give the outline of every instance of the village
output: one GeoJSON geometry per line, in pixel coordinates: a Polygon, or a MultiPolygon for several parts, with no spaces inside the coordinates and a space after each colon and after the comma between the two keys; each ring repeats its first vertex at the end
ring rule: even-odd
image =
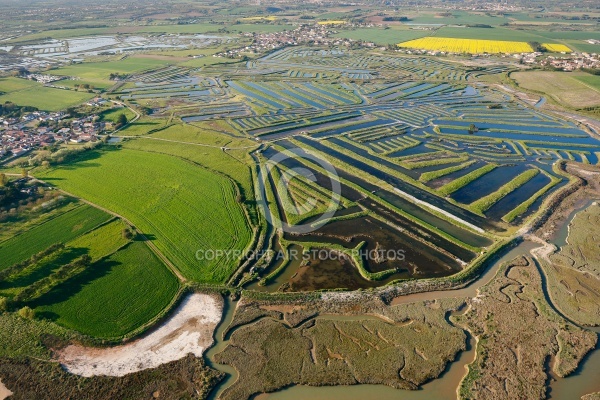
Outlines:
{"type": "MultiPolygon", "coordinates": [[[[358,45],[364,47],[375,47],[374,42],[366,42],[329,36],[337,32],[332,30],[330,25],[308,24],[304,24],[293,30],[268,33],[245,33],[241,36],[251,38],[253,41],[251,45],[233,49],[213,55],[216,57],[240,58],[247,54],[261,54],[288,46],[307,44],[318,46],[341,46],[348,47],[358,45]]],[[[350,24],[342,23],[347,26],[358,27],[372,27],[372,24],[350,24]]]]}
{"type": "MultiPolygon", "coordinates": [[[[109,121],[102,121],[98,112],[75,118],[66,111],[56,112],[34,111],[25,113],[19,117],[0,117],[0,164],[6,163],[23,156],[37,149],[58,145],[72,145],[98,142],[101,136],[114,129],[116,125],[109,121]]],[[[111,103],[101,98],[96,98],[87,102],[84,106],[95,108],[105,107],[111,103]]]]}
{"type": "Polygon", "coordinates": [[[600,54],[580,53],[582,54],[573,54],[568,57],[566,56],[559,57],[553,56],[549,56],[539,62],[539,65],[545,67],[552,67],[552,68],[570,72],[580,69],[600,69],[600,54]]]}

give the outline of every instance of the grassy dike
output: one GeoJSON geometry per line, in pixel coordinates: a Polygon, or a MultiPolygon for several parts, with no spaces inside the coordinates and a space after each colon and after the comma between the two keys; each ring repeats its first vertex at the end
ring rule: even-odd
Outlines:
{"type": "Polygon", "coordinates": [[[445,168],[438,170],[426,172],[422,174],[419,178],[420,181],[424,183],[428,182],[459,171],[463,170],[467,168],[476,162],[476,160],[471,160],[466,162],[459,165],[445,168]]]}
{"type": "MultiPolygon", "coordinates": [[[[333,158],[326,153],[321,152],[313,147],[307,148],[308,145],[299,142],[292,138],[291,142],[304,149],[320,156],[329,161],[342,167],[356,176],[370,182],[377,181],[380,187],[385,188],[393,192],[394,188],[390,184],[351,165],[341,160],[333,158]]],[[[414,179],[398,171],[379,165],[375,166],[387,174],[397,178],[411,185],[430,193],[435,196],[439,197],[440,195],[437,191],[414,179]]],[[[374,166],[373,161],[345,149],[332,143],[326,143],[327,146],[341,153],[372,166],[374,166]]],[[[428,212],[455,224],[455,220],[450,219],[442,214],[428,209],[423,209],[428,212]]],[[[470,211],[465,205],[457,202],[451,198],[446,198],[445,201],[469,211],[470,211]]]]}
{"type": "MultiPolygon", "coordinates": [[[[463,242],[457,238],[418,218],[400,209],[378,197],[373,197],[369,191],[356,184],[341,178],[339,182],[358,191],[368,197],[373,201],[407,219],[421,227],[434,233],[444,238],[457,245],[474,252],[479,252],[480,249],[463,242]]],[[[448,222],[455,224],[455,221],[440,213],[424,210],[436,216],[443,219],[448,222]]],[[[485,237],[492,238],[488,235],[483,235],[479,232],[476,232],[467,227],[464,227],[465,230],[485,237]]],[[[322,173],[326,173],[319,166],[313,165],[309,166],[322,173]]],[[[285,149],[278,147],[279,152],[287,153],[285,149]]],[[[383,184],[382,187],[387,187],[387,184],[383,184]]]]}

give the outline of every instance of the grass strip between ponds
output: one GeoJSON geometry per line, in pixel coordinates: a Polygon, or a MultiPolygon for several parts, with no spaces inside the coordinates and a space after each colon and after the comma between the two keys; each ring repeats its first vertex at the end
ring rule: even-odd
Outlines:
{"type": "Polygon", "coordinates": [[[471,160],[456,166],[453,166],[433,171],[426,172],[422,174],[419,178],[420,181],[425,183],[430,181],[450,174],[456,172],[460,171],[467,168],[476,162],[476,160],[471,160]]]}
{"type": "MultiPolygon", "coordinates": [[[[339,182],[358,191],[373,201],[386,208],[409,220],[417,225],[438,235],[459,246],[472,251],[476,253],[480,251],[480,248],[467,244],[454,236],[432,225],[405,211],[398,208],[379,197],[372,195],[369,191],[354,183],[341,178],[340,177],[339,182]]],[[[432,210],[423,208],[418,205],[423,210],[435,216],[453,224],[457,224],[455,220],[450,218],[443,214],[432,210]]],[[[484,237],[489,237],[489,235],[483,235],[465,226],[461,225],[459,226],[467,231],[475,233],[484,237]]],[[[320,166],[310,164],[309,167],[314,169],[319,172],[326,173],[320,166]]],[[[273,146],[279,151],[285,154],[292,154],[280,146],[273,146]]]]}

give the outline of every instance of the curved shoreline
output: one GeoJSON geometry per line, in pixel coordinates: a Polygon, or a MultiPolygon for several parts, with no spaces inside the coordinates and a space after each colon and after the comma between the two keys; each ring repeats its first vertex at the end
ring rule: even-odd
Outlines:
{"type": "Polygon", "coordinates": [[[72,344],[56,352],[56,358],[67,371],[80,376],[89,377],[98,375],[113,376],[121,376],[146,369],[155,368],[163,364],[180,359],[191,353],[197,357],[201,357],[205,349],[211,345],[213,340],[212,334],[220,318],[223,308],[222,300],[216,295],[194,293],[183,299],[181,303],[164,322],[149,333],[131,342],[117,346],[100,348],[83,346],[76,344],[72,344]]]}

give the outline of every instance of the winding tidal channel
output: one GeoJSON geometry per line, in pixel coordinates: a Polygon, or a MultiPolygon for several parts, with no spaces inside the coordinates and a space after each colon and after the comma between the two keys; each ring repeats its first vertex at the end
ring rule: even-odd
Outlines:
{"type": "MultiPolygon", "coordinates": [[[[396,389],[383,385],[321,386],[323,387],[292,386],[273,393],[256,395],[254,400],[302,400],[306,399],[317,400],[363,400],[367,398],[375,398],[379,400],[441,400],[457,398],[457,390],[467,371],[467,367],[475,358],[476,340],[468,333],[467,350],[460,353],[455,361],[447,365],[446,370],[437,378],[423,385],[420,390],[413,391],[396,389]]],[[[600,345],[589,353],[574,373],[565,378],[552,377],[548,389],[548,399],[577,399],[586,394],[600,391],[600,380],[598,376],[600,369],[600,345]]],[[[479,279],[467,287],[458,290],[426,292],[398,297],[392,301],[392,305],[447,298],[465,298],[477,296],[478,289],[491,281],[502,264],[521,255],[529,255],[531,250],[541,245],[528,241],[523,241],[518,246],[506,251],[504,255],[488,266],[479,279]]],[[[215,333],[215,343],[204,355],[206,362],[209,366],[227,374],[227,378],[211,392],[210,399],[217,399],[224,390],[235,382],[238,376],[237,371],[232,367],[215,362],[213,357],[227,346],[231,332],[224,338],[223,333],[231,322],[237,303],[226,299],[223,318],[215,333]]],[[[574,211],[565,222],[563,228],[559,230],[552,242],[558,246],[564,246],[569,225],[577,212],[588,207],[593,202],[589,202],[585,206],[574,211]]],[[[589,328],[599,334],[600,328],[589,328]]],[[[361,315],[347,318],[362,319],[361,315]]],[[[327,315],[316,318],[329,318],[327,315]]]]}

